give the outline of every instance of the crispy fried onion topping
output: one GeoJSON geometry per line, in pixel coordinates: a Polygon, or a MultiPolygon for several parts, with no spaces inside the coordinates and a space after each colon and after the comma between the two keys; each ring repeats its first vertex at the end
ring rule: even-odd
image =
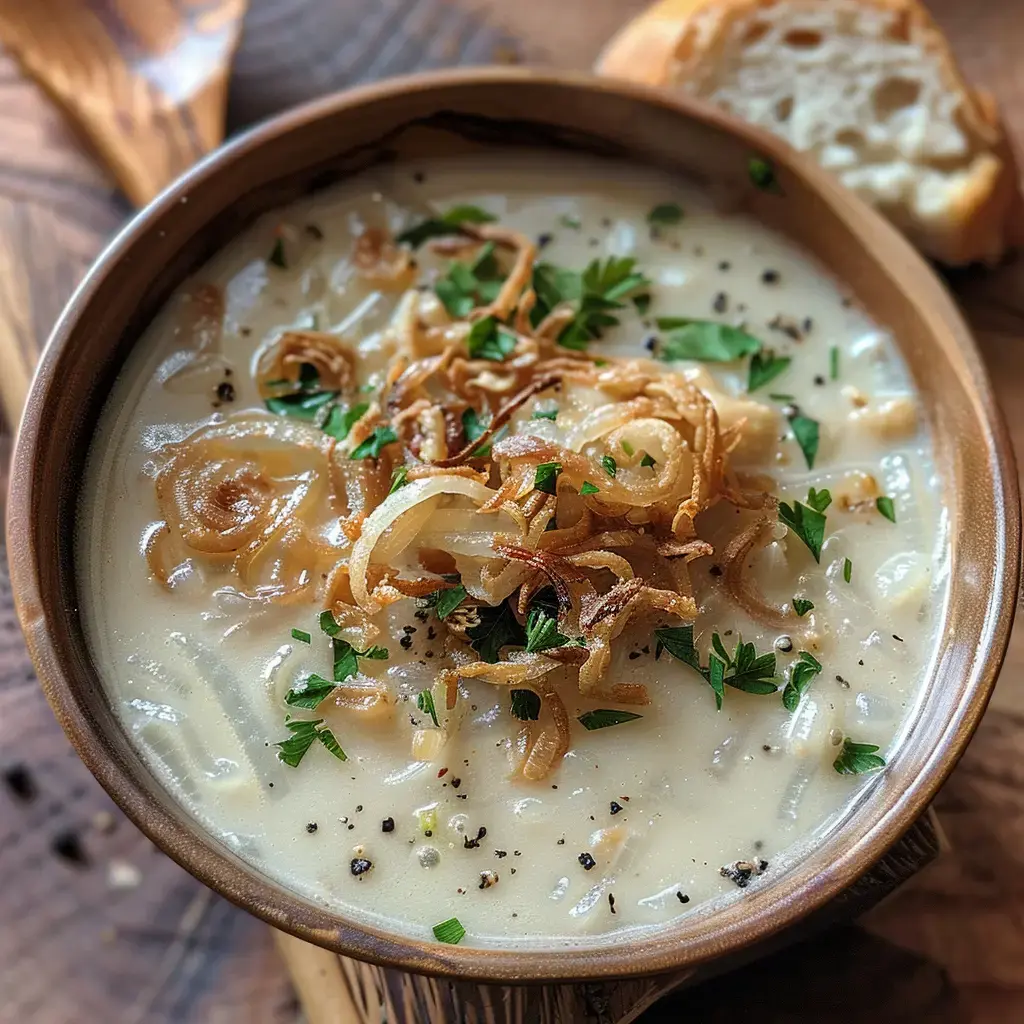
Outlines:
{"type": "MultiPolygon", "coordinates": [[[[418,257],[379,228],[366,228],[355,243],[351,265],[365,287],[400,292],[389,323],[364,349],[323,330],[287,330],[264,346],[253,364],[254,389],[276,414],[234,413],[160,450],[155,485],[160,514],[142,540],[154,578],[172,589],[199,572],[235,575],[234,592],[252,601],[303,601],[330,609],[339,628],[360,650],[383,638],[388,607],[423,600],[438,607],[437,658],[432,663],[435,718],[416,723],[412,749],[416,758],[436,758],[463,720],[470,686],[532,691],[541,711],[514,726],[509,743],[515,775],[537,781],[556,771],[572,740],[568,712],[573,696],[628,706],[648,705],[653,697],[644,682],[615,678],[613,653],[624,631],[698,619],[691,562],[715,557],[721,570],[714,584],[748,615],[767,626],[800,630],[794,616],[768,603],[749,578],[749,565],[773,535],[775,501],[729,467],[745,428],[687,375],[649,359],[602,358],[558,344],[579,313],[578,298],[553,299],[536,274],[537,249],[528,237],[495,223],[463,223],[449,236],[431,241],[427,261],[452,261],[417,289],[418,257]],[[713,532],[703,528],[705,514],[724,502],[713,532]]],[[[370,680],[341,685],[332,701],[339,709],[399,723],[386,684],[370,680]]],[[[219,337],[223,309],[209,302],[202,309],[206,334],[219,337]]]]}

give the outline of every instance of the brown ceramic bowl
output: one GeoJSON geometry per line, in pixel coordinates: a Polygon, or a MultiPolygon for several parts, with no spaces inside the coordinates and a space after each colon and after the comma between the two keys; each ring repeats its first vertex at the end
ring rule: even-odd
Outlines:
{"type": "Polygon", "coordinates": [[[487,68],[401,79],[325,98],[257,128],[194,168],[141,213],[105,251],[67,307],[47,347],[31,391],[15,453],[9,514],[9,554],[20,619],[47,698],[86,764],[129,816],[155,843],[202,881],[276,927],[345,954],[405,969],[494,981],[578,980],[649,974],[703,964],[767,939],[830,901],[872,866],[918,817],[958,759],[984,710],[1007,643],[1017,590],[1020,522],[1016,475],[1010,445],[977,351],[957,310],[935,275],[896,232],[826,175],[773,138],[694,102],[620,83],[576,75],[487,68]],[[85,453],[104,399],[128,351],[174,286],[259,213],[380,161],[499,145],[550,147],[619,156],[696,175],[738,196],[753,213],[799,240],[845,281],[874,318],[893,329],[925,400],[951,522],[952,582],[933,675],[903,743],[887,770],[804,860],[763,888],[711,915],[696,915],[638,945],[588,943],[547,951],[509,951],[429,944],[353,923],[294,894],[241,861],[172,801],[128,742],[107,702],[86,648],[78,612],[72,554],[73,524],[85,453]],[[747,160],[755,152],[775,161],[784,196],[756,192],[747,183],[747,160]]]}

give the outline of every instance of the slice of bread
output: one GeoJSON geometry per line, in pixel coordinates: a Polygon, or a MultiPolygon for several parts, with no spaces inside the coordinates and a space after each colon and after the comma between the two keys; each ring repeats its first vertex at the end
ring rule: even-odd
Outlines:
{"type": "Polygon", "coordinates": [[[780,136],[837,175],[842,182],[888,216],[926,254],[951,266],[976,261],[997,262],[1008,247],[1024,241],[1024,215],[1017,170],[992,98],[966,84],[938,27],[918,0],[661,0],[615,36],[598,61],[598,72],[649,84],[672,86],[717,105],[780,136]]]}

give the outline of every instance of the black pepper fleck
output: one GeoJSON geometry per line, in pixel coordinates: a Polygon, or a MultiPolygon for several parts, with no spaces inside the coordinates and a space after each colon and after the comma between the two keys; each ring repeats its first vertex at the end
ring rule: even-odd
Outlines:
{"type": "Polygon", "coordinates": [[[771,269],[766,269],[761,276],[762,283],[769,285],[773,285],[778,283],[780,279],[780,275],[778,271],[771,269]]]}
{"type": "Polygon", "coordinates": [[[308,822],[305,827],[307,833],[312,834],[316,833],[318,829],[318,824],[315,822],[308,822]]]}
{"type": "Polygon", "coordinates": [[[679,902],[683,904],[687,904],[690,900],[689,896],[684,894],[680,891],[677,891],[676,895],[679,902]]]}
{"type": "Polygon", "coordinates": [[[37,789],[34,778],[26,765],[20,764],[15,764],[3,770],[2,777],[4,783],[13,796],[26,803],[31,801],[37,796],[37,789]]]}
{"type": "Polygon", "coordinates": [[[368,872],[372,869],[373,865],[370,860],[363,858],[353,858],[350,863],[350,870],[352,875],[356,877],[360,877],[368,872]]]}
{"type": "Polygon", "coordinates": [[[224,381],[217,385],[216,392],[217,397],[220,401],[227,402],[233,402],[235,398],[235,390],[233,385],[228,381],[224,381]]]}
{"type": "Polygon", "coordinates": [[[712,565],[709,569],[709,574],[715,577],[719,577],[723,575],[723,569],[718,565],[712,565]]]}
{"type": "Polygon", "coordinates": [[[51,850],[56,856],[70,864],[82,868],[87,867],[89,863],[89,857],[76,832],[68,830],[57,834],[51,842],[51,850]]]}
{"type": "Polygon", "coordinates": [[[320,242],[324,237],[324,233],[318,225],[311,223],[305,225],[304,229],[307,235],[320,242]]]}
{"type": "Polygon", "coordinates": [[[543,233],[539,235],[537,240],[538,248],[542,249],[549,245],[553,240],[553,235],[549,233],[543,233]]]}
{"type": "Polygon", "coordinates": [[[487,830],[485,826],[480,826],[475,839],[471,839],[468,835],[464,837],[464,849],[474,849],[479,847],[481,840],[487,835],[487,830]]]}
{"type": "Polygon", "coordinates": [[[793,649],[793,642],[791,637],[787,635],[782,635],[776,638],[774,646],[782,653],[790,653],[793,649]]]}
{"type": "Polygon", "coordinates": [[[613,894],[609,892],[608,895],[608,899],[610,911],[612,914],[616,914],[615,903],[615,899],[613,894]]]}
{"type": "Polygon", "coordinates": [[[718,269],[723,272],[728,272],[731,268],[731,262],[722,260],[718,263],[718,269]]]}
{"type": "Polygon", "coordinates": [[[802,329],[805,334],[810,332],[813,327],[813,321],[811,317],[805,317],[802,323],[802,329]]]}
{"type": "Polygon", "coordinates": [[[401,637],[399,642],[401,647],[406,650],[410,650],[413,644],[413,639],[410,635],[406,634],[401,637]]]}
{"type": "Polygon", "coordinates": [[[650,336],[645,340],[644,345],[647,350],[652,352],[656,350],[657,344],[657,336],[650,336]]]}
{"type": "Polygon", "coordinates": [[[638,659],[641,655],[639,651],[631,651],[628,655],[628,660],[634,660],[638,659]]]}
{"type": "Polygon", "coordinates": [[[902,643],[903,641],[904,643],[903,638],[896,634],[892,634],[893,639],[897,641],[902,643]]]}
{"type": "Polygon", "coordinates": [[[394,831],[395,827],[395,822],[392,817],[383,818],[381,825],[381,829],[382,833],[390,833],[394,831]]]}
{"type": "Polygon", "coordinates": [[[451,781],[452,788],[457,789],[461,786],[462,781],[460,777],[454,777],[451,781]]]}
{"type": "Polygon", "coordinates": [[[506,850],[495,850],[494,852],[495,856],[499,859],[504,859],[508,855],[506,850]]]}
{"type": "Polygon", "coordinates": [[[588,852],[584,852],[578,856],[578,860],[584,869],[588,871],[592,869],[596,865],[596,861],[592,855],[588,852]]]}
{"type": "Polygon", "coordinates": [[[826,384],[826,380],[824,376],[820,375],[815,375],[813,381],[816,386],[823,386],[826,384]]]}
{"type": "Polygon", "coordinates": [[[616,801],[610,801],[610,813],[613,815],[620,813],[623,809],[621,805],[616,801]]]}
{"type": "Polygon", "coordinates": [[[728,305],[728,298],[725,292],[720,292],[716,294],[712,304],[713,309],[716,313],[723,314],[727,311],[728,305]]]}
{"type": "Polygon", "coordinates": [[[556,845],[565,845],[566,839],[563,837],[558,840],[557,839],[556,845]]]}

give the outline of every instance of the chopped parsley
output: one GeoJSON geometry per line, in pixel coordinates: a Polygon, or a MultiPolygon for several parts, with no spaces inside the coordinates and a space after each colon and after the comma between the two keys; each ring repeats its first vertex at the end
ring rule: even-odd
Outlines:
{"type": "MultiPolygon", "coordinates": [[[[562,634],[558,630],[557,618],[542,607],[534,607],[529,613],[526,624],[526,643],[525,648],[528,653],[539,653],[550,649],[564,646],[570,642],[570,638],[562,634]]],[[[578,640],[577,645],[582,646],[582,640],[578,640]]]]}
{"type": "MultiPolygon", "coordinates": [[[[319,624],[322,631],[332,638],[333,656],[333,677],[335,682],[342,682],[359,672],[357,658],[365,658],[375,660],[386,660],[389,655],[388,650],[375,644],[365,651],[359,651],[340,636],[341,629],[330,610],[324,610],[319,617],[319,624]]],[[[290,696],[295,691],[288,691],[290,696]]]]}
{"type": "Polygon", "coordinates": [[[748,160],[748,175],[754,186],[763,191],[781,194],[781,188],[777,182],[774,165],[769,159],[759,156],[751,156],[748,160]]]}
{"type": "Polygon", "coordinates": [[[467,589],[460,584],[452,588],[436,591],[432,596],[436,598],[432,603],[437,617],[442,620],[446,619],[467,597],[467,589]]]}
{"type": "Polygon", "coordinates": [[[787,393],[770,393],[769,398],[774,401],[789,403],[795,401],[795,396],[787,393]]]}
{"type": "Polygon", "coordinates": [[[789,366],[792,361],[790,357],[777,357],[771,349],[763,349],[752,354],[748,375],[748,392],[752,392],[765,385],[783,373],[789,366]]]}
{"type": "Polygon", "coordinates": [[[416,702],[418,709],[431,718],[435,727],[440,727],[435,704],[432,693],[429,689],[425,689],[417,694],[416,702]]]}
{"type": "Polygon", "coordinates": [[[782,701],[785,708],[791,712],[795,711],[803,694],[807,690],[814,678],[822,672],[823,666],[811,654],[805,651],[801,651],[798,659],[791,667],[788,680],[783,693],[782,701]]]}
{"type": "Polygon", "coordinates": [[[471,357],[501,362],[515,349],[516,337],[499,323],[495,316],[485,316],[473,324],[467,337],[467,348],[471,357]]]}
{"type": "MultiPolygon", "coordinates": [[[[478,439],[485,433],[489,426],[489,422],[483,422],[476,410],[471,407],[464,410],[461,419],[463,429],[467,442],[472,442],[478,439]]],[[[499,439],[503,434],[506,428],[502,428],[489,443],[479,446],[471,452],[471,457],[485,457],[490,455],[493,441],[499,439]]]]}
{"type": "Polygon", "coordinates": [[[343,761],[348,760],[346,755],[330,729],[322,728],[323,719],[312,721],[286,720],[285,726],[291,734],[289,738],[275,744],[278,748],[278,759],[292,767],[297,767],[317,739],[337,758],[343,761]]]}
{"type": "Polygon", "coordinates": [[[374,429],[373,433],[356,447],[350,455],[351,459],[379,458],[381,452],[384,447],[399,440],[390,424],[378,424],[374,429]]]}
{"type": "Polygon", "coordinates": [[[335,407],[331,405],[339,395],[337,391],[308,390],[301,389],[287,394],[271,396],[265,399],[266,408],[277,415],[287,416],[311,422],[317,422],[322,414],[329,417],[335,407]]]}
{"type": "Polygon", "coordinates": [[[495,256],[495,244],[489,241],[480,250],[472,262],[468,264],[457,261],[452,263],[447,274],[436,282],[434,291],[450,315],[456,319],[465,319],[478,306],[493,302],[497,297],[504,279],[495,256]]]}
{"type": "Polygon", "coordinates": [[[471,645],[483,661],[494,664],[498,662],[501,649],[506,646],[525,647],[525,632],[506,602],[502,601],[497,607],[479,606],[476,610],[480,620],[477,625],[467,628],[466,635],[471,645]]]}
{"type": "Polygon", "coordinates": [[[535,471],[534,488],[539,491],[552,495],[556,494],[557,484],[557,479],[562,469],[561,463],[557,462],[538,463],[535,471]]]}
{"type": "Polygon", "coordinates": [[[802,617],[815,607],[814,606],[813,602],[809,600],[794,597],[792,601],[793,608],[798,617],[802,617]]]}
{"type": "Polygon", "coordinates": [[[459,233],[460,226],[465,223],[479,224],[496,221],[495,216],[478,207],[470,205],[459,205],[435,217],[431,217],[408,229],[397,236],[397,241],[417,248],[431,238],[450,236],[459,233]]]}
{"type": "Polygon", "coordinates": [[[588,481],[584,481],[579,492],[581,496],[584,496],[599,493],[599,487],[588,481]]]}
{"type": "Polygon", "coordinates": [[[683,218],[684,212],[681,206],[676,203],[669,202],[656,205],[649,212],[647,216],[648,223],[655,226],[671,226],[679,223],[683,218]]]}
{"type": "Polygon", "coordinates": [[[833,345],[830,349],[830,377],[833,381],[838,380],[840,369],[840,350],[838,346],[833,345]]]}
{"type": "Polygon", "coordinates": [[[651,454],[645,452],[640,462],[640,467],[648,467],[652,468],[656,466],[656,461],[649,455],[651,454]]]}
{"type": "Polygon", "coordinates": [[[538,694],[528,689],[512,689],[510,692],[512,716],[521,721],[535,721],[539,719],[541,707],[541,700],[538,694]]]}
{"type": "Polygon", "coordinates": [[[660,348],[658,355],[663,361],[688,360],[711,362],[729,362],[760,351],[763,347],[759,340],[740,328],[713,321],[679,317],[663,317],[656,320],[659,330],[668,332],[668,336],[660,348]]]}
{"type": "Polygon", "coordinates": [[[650,307],[651,301],[651,295],[648,293],[642,293],[633,296],[632,301],[638,313],[641,317],[645,316],[650,307]]]}
{"type": "Polygon", "coordinates": [[[860,774],[878,770],[886,766],[886,760],[876,753],[879,749],[877,745],[854,742],[847,737],[843,743],[842,750],[833,763],[834,770],[840,774],[860,774]]]}
{"type": "Polygon", "coordinates": [[[268,258],[269,263],[282,269],[287,269],[288,265],[283,238],[278,237],[275,241],[268,258]]]}
{"type": "Polygon", "coordinates": [[[291,637],[297,641],[307,644],[311,644],[311,637],[310,633],[296,628],[291,628],[291,637]]]}
{"type": "Polygon", "coordinates": [[[368,411],[369,407],[368,403],[359,403],[346,409],[336,404],[332,406],[322,426],[323,431],[338,440],[344,440],[348,435],[353,425],[368,411]]]}
{"type": "Polygon", "coordinates": [[[542,410],[536,410],[531,414],[531,419],[536,420],[545,420],[556,421],[558,413],[558,408],[542,410]]]}
{"type": "Polygon", "coordinates": [[[395,468],[388,493],[389,496],[408,483],[408,479],[409,466],[402,465],[395,468]]]}
{"type": "Polygon", "coordinates": [[[881,496],[876,499],[876,508],[881,515],[893,523],[897,523],[894,503],[891,497],[885,496],[881,496]]]}
{"type": "Polygon", "coordinates": [[[831,503],[831,495],[827,489],[816,490],[812,487],[809,491],[806,505],[798,501],[794,502],[792,506],[784,502],[779,503],[779,519],[803,541],[814,557],[816,562],[820,561],[826,521],[825,511],[831,503]]]}
{"type": "Polygon", "coordinates": [[[311,674],[301,687],[289,689],[285,696],[285,703],[290,706],[311,710],[315,710],[337,686],[337,682],[326,679],[316,674],[311,674]]]}
{"type": "Polygon", "coordinates": [[[466,934],[466,930],[458,919],[453,917],[432,927],[433,935],[437,941],[447,944],[459,944],[466,934]]]}
{"type": "Polygon", "coordinates": [[[559,218],[559,223],[564,227],[575,230],[579,230],[582,225],[580,218],[574,215],[568,214],[562,214],[559,218]]]}
{"type": "Polygon", "coordinates": [[[820,428],[818,421],[798,413],[790,418],[789,422],[794,435],[803,453],[808,469],[812,469],[819,446],[820,428]]]}
{"type": "Polygon", "coordinates": [[[617,472],[617,464],[615,459],[609,455],[604,455],[601,459],[601,464],[607,474],[612,477],[615,477],[617,472]]]}
{"type": "Polygon", "coordinates": [[[622,710],[610,709],[596,709],[580,715],[577,720],[589,731],[591,731],[614,726],[643,718],[638,714],[622,710]]]}
{"type": "Polygon", "coordinates": [[[843,579],[848,584],[851,582],[853,565],[849,557],[844,558],[843,571],[843,579]]]}

